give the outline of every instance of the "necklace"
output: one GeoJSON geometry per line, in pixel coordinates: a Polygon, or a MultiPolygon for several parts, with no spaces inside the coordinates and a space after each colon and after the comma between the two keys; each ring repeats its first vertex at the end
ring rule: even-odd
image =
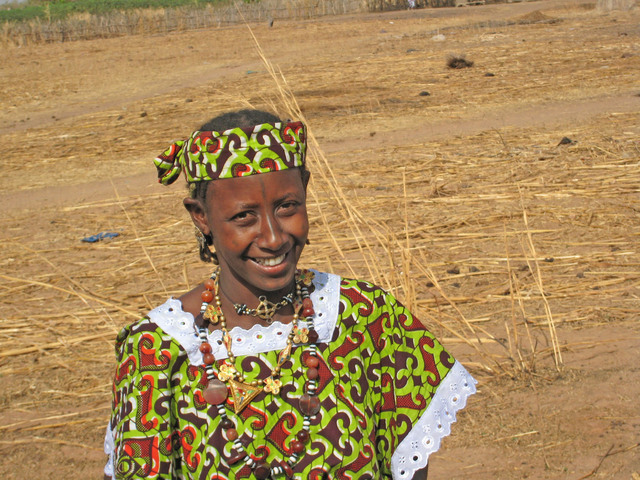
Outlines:
{"type": "Polygon", "coordinates": [[[246,304],[242,304],[234,303],[234,307],[238,315],[248,315],[255,316],[269,323],[271,323],[276,312],[281,308],[289,304],[293,304],[294,298],[294,292],[291,292],[284,296],[279,302],[275,303],[270,302],[265,296],[259,296],[258,298],[259,302],[257,307],[250,310],[246,304]]]}
{"type": "Polygon", "coordinates": [[[309,292],[309,288],[313,279],[313,272],[306,270],[296,271],[296,286],[295,299],[291,302],[294,308],[291,331],[287,338],[285,347],[278,355],[276,366],[271,371],[269,376],[261,381],[257,380],[246,383],[244,375],[235,368],[235,357],[232,352],[232,340],[227,327],[219,295],[219,279],[220,273],[218,268],[204,284],[205,288],[201,296],[202,300],[201,313],[205,323],[197,329],[201,341],[200,350],[202,354],[208,383],[202,395],[206,402],[217,407],[226,440],[233,443],[230,457],[225,460],[231,466],[244,459],[257,479],[267,479],[271,476],[284,474],[290,479],[293,475],[292,468],[304,454],[306,449],[305,444],[309,441],[311,420],[320,410],[320,402],[316,395],[319,361],[316,343],[318,339],[318,334],[314,327],[313,318],[315,314],[309,292]],[[260,392],[278,394],[283,383],[279,379],[282,366],[289,358],[294,343],[301,344],[308,344],[308,351],[303,353],[303,363],[307,367],[305,393],[299,398],[299,408],[303,415],[302,429],[295,434],[295,439],[290,442],[291,456],[272,467],[264,462],[258,462],[248,455],[244,445],[240,440],[234,422],[228,416],[224,405],[230,393],[233,400],[234,413],[239,414],[260,392]],[[216,375],[212,367],[216,361],[207,337],[208,321],[214,324],[220,323],[223,336],[222,340],[228,355],[228,362],[221,364],[216,375]],[[300,314],[304,317],[307,327],[302,329],[298,326],[300,314]]]}

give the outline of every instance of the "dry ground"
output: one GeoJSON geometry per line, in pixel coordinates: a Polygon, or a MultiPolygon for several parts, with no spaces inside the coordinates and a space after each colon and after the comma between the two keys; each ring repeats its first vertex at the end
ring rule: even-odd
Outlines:
{"type": "MultiPolygon", "coordinates": [[[[307,265],[374,279],[406,300],[480,380],[478,392],[431,463],[431,479],[638,479],[640,474],[640,385],[639,379],[640,241],[640,12],[600,12],[584,1],[551,1],[335,17],[252,26],[266,57],[281,69],[340,185],[340,197],[320,174],[321,156],[312,158],[313,188],[309,203],[313,232],[302,261],[307,265]],[[475,66],[458,71],[445,68],[449,54],[464,54],[475,66]]],[[[208,271],[196,258],[189,223],[180,205],[181,187],[162,188],[155,183],[150,159],[213,114],[246,105],[284,109],[245,26],[193,32],[11,48],[0,52],[0,134],[2,139],[0,297],[0,479],[101,478],[103,429],[108,415],[114,332],[150,307],[202,280],[208,271]],[[102,231],[120,232],[116,239],[94,244],[81,243],[82,237],[102,231]]]]}

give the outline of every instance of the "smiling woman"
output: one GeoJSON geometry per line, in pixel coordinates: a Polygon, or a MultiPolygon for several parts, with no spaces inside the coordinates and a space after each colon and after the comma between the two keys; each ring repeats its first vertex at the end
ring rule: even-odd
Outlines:
{"type": "Polygon", "coordinates": [[[301,122],[283,122],[266,112],[244,110],[213,119],[185,140],[174,144],[155,160],[161,183],[171,184],[184,172],[192,194],[183,201],[197,230],[201,258],[216,265],[211,277],[178,299],[171,299],[119,333],[117,342],[118,362],[114,383],[113,410],[104,447],[109,456],[104,476],[131,479],[231,479],[250,478],[347,479],[426,478],[429,455],[437,450],[469,395],[475,393],[475,380],[393,296],[369,282],[298,268],[298,261],[307,241],[309,226],[306,207],[306,130],[301,122]]]}

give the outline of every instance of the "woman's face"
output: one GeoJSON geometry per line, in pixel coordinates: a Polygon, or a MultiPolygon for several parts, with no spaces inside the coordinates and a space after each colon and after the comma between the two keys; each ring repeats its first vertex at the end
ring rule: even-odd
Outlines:
{"type": "Polygon", "coordinates": [[[266,293],[270,297],[287,294],[293,285],[296,267],[307,239],[309,227],[306,206],[306,187],[297,168],[282,171],[214,181],[209,184],[206,199],[206,207],[199,224],[196,215],[193,220],[205,234],[211,233],[221,269],[221,288],[236,303],[255,304],[255,297],[266,293]]]}

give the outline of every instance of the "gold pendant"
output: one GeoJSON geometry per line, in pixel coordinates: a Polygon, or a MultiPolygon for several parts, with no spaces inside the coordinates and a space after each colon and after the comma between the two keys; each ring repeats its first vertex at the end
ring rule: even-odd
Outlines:
{"type": "Polygon", "coordinates": [[[290,357],[292,346],[291,344],[287,344],[287,346],[279,353],[278,358],[278,364],[277,362],[278,367],[282,367],[282,366],[290,357]]]}
{"type": "Polygon", "coordinates": [[[271,302],[264,296],[260,296],[258,305],[255,309],[255,315],[263,320],[268,321],[274,316],[277,310],[277,305],[271,302]]]}
{"type": "Polygon", "coordinates": [[[238,414],[263,390],[263,386],[255,386],[239,382],[235,380],[231,379],[228,383],[231,391],[231,395],[233,399],[235,413],[238,414]]]}
{"type": "Polygon", "coordinates": [[[271,376],[266,379],[265,380],[265,386],[264,388],[265,392],[272,393],[276,396],[280,391],[280,389],[282,385],[282,383],[279,379],[275,379],[271,376]]]}
{"type": "Polygon", "coordinates": [[[204,314],[204,318],[209,321],[213,324],[217,324],[221,315],[221,313],[219,307],[209,304],[206,309],[204,314]]]}

